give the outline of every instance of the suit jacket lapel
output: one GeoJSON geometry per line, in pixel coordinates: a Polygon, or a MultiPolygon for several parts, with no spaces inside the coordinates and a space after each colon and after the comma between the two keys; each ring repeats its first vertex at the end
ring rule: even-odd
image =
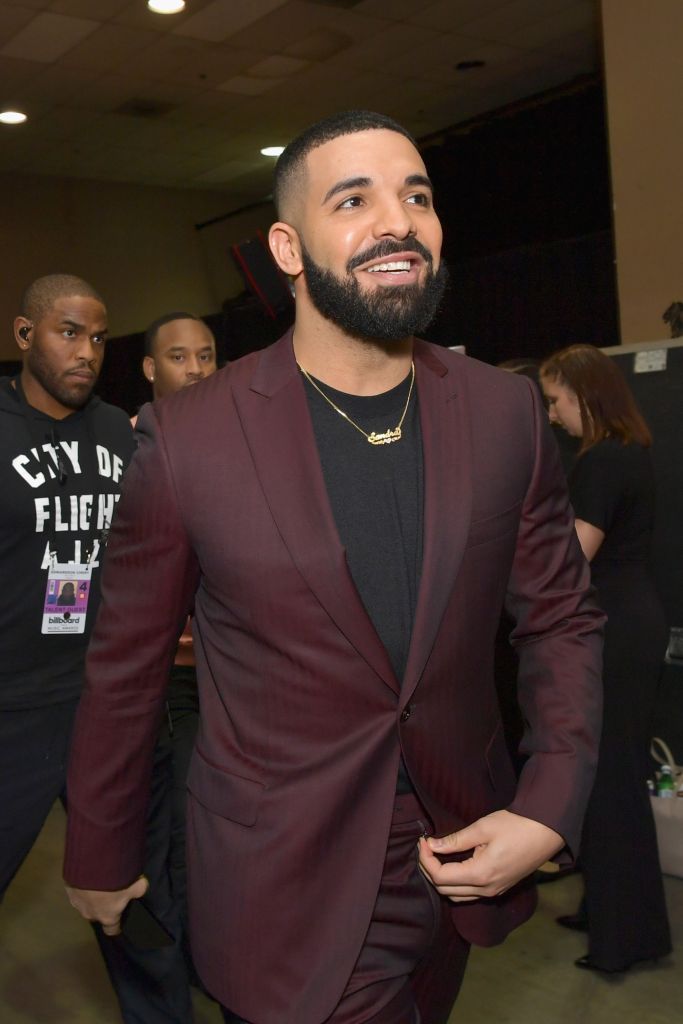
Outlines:
{"type": "Polygon", "coordinates": [[[471,517],[471,439],[464,374],[458,375],[444,365],[433,350],[416,341],[415,362],[423,445],[424,473],[424,530],[422,571],[412,636],[402,694],[401,704],[407,704],[419,680],[434,643],[462,558],[471,517]]]}
{"type": "Polygon", "coordinates": [[[377,674],[397,693],[400,688],[386,651],[369,618],[350,575],[327,494],[303,385],[292,351],[292,336],[291,331],[278,342],[262,352],[249,387],[234,389],[236,406],[257,473],[273,518],[295,564],[310,588],[344,635],[377,674]]]}

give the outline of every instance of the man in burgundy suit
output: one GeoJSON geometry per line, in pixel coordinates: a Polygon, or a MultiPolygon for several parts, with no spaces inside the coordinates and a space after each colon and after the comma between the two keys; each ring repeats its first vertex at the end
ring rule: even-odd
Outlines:
{"type": "Polygon", "coordinates": [[[201,712],[189,779],[188,856],[193,955],[203,981],[225,1008],[226,1021],[272,1024],[445,1024],[460,983],[470,943],[494,944],[531,915],[535,896],[523,881],[547,858],[574,854],[594,768],[600,719],[600,613],[594,605],[546,415],[529,381],[414,339],[433,315],[442,291],[441,232],[424,163],[406,131],[382,115],[349,111],[315,125],[290,144],[276,167],[278,221],[270,231],[270,249],[296,289],[296,326],[274,346],[241,359],[198,385],[144,409],[137,424],[141,436],[110,536],[102,605],[89,657],[89,680],[80,708],[71,761],[69,831],[65,873],[73,905],[115,934],[124,905],[145,890],[141,869],[147,780],[176,637],[192,602],[201,712]],[[528,759],[518,785],[508,762],[492,676],[494,637],[504,603],[516,622],[511,638],[520,655],[520,702],[528,724],[522,748],[528,759]]]}

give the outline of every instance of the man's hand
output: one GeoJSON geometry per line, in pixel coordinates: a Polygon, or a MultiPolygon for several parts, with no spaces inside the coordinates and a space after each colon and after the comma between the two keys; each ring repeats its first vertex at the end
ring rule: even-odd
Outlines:
{"type": "Polygon", "coordinates": [[[100,922],[106,935],[112,936],[120,934],[120,919],[123,912],[130,900],[141,898],[147,891],[149,884],[146,877],[142,876],[126,889],[115,891],[108,891],[86,890],[66,886],[67,897],[74,908],[87,920],[100,922]]]}
{"type": "Polygon", "coordinates": [[[561,836],[550,828],[534,820],[500,809],[480,819],[464,829],[441,838],[420,839],[420,866],[423,873],[439,892],[454,902],[470,902],[481,897],[494,897],[500,895],[562,849],[565,844],[561,836]],[[459,853],[473,850],[472,856],[464,861],[441,863],[437,855],[459,853]]]}

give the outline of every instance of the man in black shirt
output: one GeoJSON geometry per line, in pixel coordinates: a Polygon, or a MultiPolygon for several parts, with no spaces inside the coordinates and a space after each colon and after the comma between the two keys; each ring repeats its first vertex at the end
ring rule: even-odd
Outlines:
{"type": "Polygon", "coordinates": [[[86,648],[99,601],[99,577],[110,521],[119,496],[122,476],[133,450],[133,435],[125,413],[91,395],[103,362],[108,320],[102,300],[90,285],[75,276],[58,274],[39,278],[26,291],[13,330],[24,364],[18,377],[0,379],[0,727],[0,898],[31,848],[55,799],[65,797],[66,762],[71,726],[82,683],[86,648]]]}
{"type": "MultiPolygon", "coordinates": [[[[144,874],[150,886],[145,896],[146,907],[167,932],[171,943],[139,949],[134,928],[114,941],[105,935],[100,944],[125,1024],[190,1024],[193,1018],[190,984],[198,981],[191,958],[187,921],[185,842],[185,814],[188,768],[197,728],[199,708],[191,628],[189,618],[180,639],[171,671],[166,707],[155,749],[146,831],[144,874]]],[[[202,320],[187,312],[177,311],[159,317],[146,329],[143,368],[155,401],[199,382],[216,371],[216,345],[212,332],[202,320]]]]}

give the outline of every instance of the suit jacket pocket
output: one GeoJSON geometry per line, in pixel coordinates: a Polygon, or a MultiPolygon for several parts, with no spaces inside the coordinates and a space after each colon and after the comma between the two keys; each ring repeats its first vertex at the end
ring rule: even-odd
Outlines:
{"type": "Polygon", "coordinates": [[[466,546],[471,547],[482,544],[501,537],[513,531],[517,532],[520,516],[521,502],[517,502],[512,506],[501,512],[491,516],[472,520],[469,531],[466,546]]]}
{"type": "Polygon", "coordinates": [[[259,808],[265,787],[262,783],[226,771],[211,764],[195,748],[189,769],[187,785],[194,798],[204,807],[213,813],[248,827],[253,826],[257,820],[259,808]]]}

